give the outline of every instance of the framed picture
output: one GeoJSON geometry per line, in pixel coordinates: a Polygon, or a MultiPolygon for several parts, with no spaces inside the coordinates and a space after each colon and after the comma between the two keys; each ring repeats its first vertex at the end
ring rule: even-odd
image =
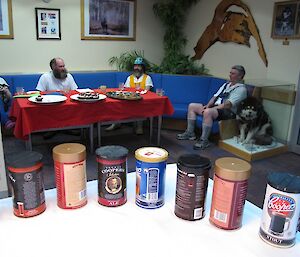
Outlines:
{"type": "Polygon", "coordinates": [[[61,38],[60,16],[60,9],[35,8],[36,14],[36,24],[37,38],[38,40],[43,39],[49,39],[60,40],[61,38]]]}
{"type": "Polygon", "coordinates": [[[81,39],[86,40],[128,40],[135,41],[136,25],[136,0],[81,0],[81,39]]]}
{"type": "Polygon", "coordinates": [[[283,2],[275,2],[274,7],[273,21],[272,28],[272,32],[271,37],[275,39],[293,39],[300,38],[299,22],[300,20],[300,1],[285,1],[283,2]]]}
{"type": "Polygon", "coordinates": [[[11,0],[0,0],[0,39],[12,39],[14,38],[13,33],[12,13],[12,5],[11,0]]]}

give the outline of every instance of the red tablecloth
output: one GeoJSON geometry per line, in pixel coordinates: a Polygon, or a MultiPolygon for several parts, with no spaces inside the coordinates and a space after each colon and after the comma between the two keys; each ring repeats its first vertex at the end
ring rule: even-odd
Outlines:
{"type": "Polygon", "coordinates": [[[166,114],[171,115],[174,111],[172,104],[166,96],[161,97],[152,92],[148,92],[143,95],[143,99],[135,101],[120,100],[108,98],[94,103],[86,103],[70,100],[70,95],[78,93],[74,90],[68,97],[67,102],[50,105],[37,104],[29,102],[27,98],[20,98],[14,99],[10,113],[12,117],[16,117],[16,125],[14,131],[15,137],[26,140],[32,132],[54,128],[61,128],[71,126],[75,126],[86,125],[98,122],[123,120],[127,119],[153,117],[166,114]]]}

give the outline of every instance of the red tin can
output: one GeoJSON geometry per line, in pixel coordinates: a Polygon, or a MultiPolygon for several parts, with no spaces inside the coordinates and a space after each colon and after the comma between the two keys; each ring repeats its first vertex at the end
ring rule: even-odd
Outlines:
{"type": "Polygon", "coordinates": [[[127,199],[126,179],[127,171],[127,160],[128,150],[124,147],[116,145],[108,145],[110,146],[99,147],[96,151],[98,166],[98,202],[102,205],[110,207],[114,207],[122,205],[126,203],[127,199]]]}
{"type": "Polygon", "coordinates": [[[55,173],[57,192],[57,204],[60,208],[65,209],[74,209],[79,208],[87,204],[86,183],[86,148],[84,145],[76,143],[64,143],[66,144],[61,144],[53,148],[53,154],[55,173]]]}
{"type": "Polygon", "coordinates": [[[212,201],[210,215],[210,222],[220,228],[228,230],[233,230],[241,227],[244,207],[247,193],[248,183],[248,179],[251,173],[251,165],[246,161],[236,158],[227,157],[217,159],[215,163],[215,170],[213,190],[212,201]]]}
{"type": "Polygon", "coordinates": [[[25,218],[35,216],[45,211],[46,208],[44,190],[44,185],[43,178],[41,170],[43,165],[41,161],[43,156],[39,153],[31,151],[24,151],[22,152],[15,153],[7,156],[7,160],[9,175],[9,182],[11,189],[13,197],[13,211],[16,216],[25,218]]]}

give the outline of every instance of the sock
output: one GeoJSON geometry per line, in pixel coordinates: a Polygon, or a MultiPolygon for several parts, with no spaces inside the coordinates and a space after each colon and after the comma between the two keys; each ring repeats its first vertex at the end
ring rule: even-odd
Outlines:
{"type": "Polygon", "coordinates": [[[187,127],[186,131],[191,134],[194,133],[196,120],[188,119],[187,122],[187,127]]]}
{"type": "Polygon", "coordinates": [[[205,141],[209,139],[208,138],[210,134],[211,130],[211,126],[209,126],[203,123],[202,126],[202,132],[201,139],[205,141]]]}

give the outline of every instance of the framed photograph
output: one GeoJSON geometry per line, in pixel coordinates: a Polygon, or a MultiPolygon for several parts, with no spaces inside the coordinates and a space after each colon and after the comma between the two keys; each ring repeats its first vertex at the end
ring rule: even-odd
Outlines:
{"type": "Polygon", "coordinates": [[[136,0],[81,0],[81,39],[86,40],[129,40],[134,41],[136,32],[136,0]]]}
{"type": "Polygon", "coordinates": [[[0,39],[12,39],[14,38],[13,33],[12,11],[12,5],[11,0],[0,0],[0,39]]]}
{"type": "Polygon", "coordinates": [[[49,39],[60,40],[61,38],[60,16],[60,9],[35,8],[36,14],[36,24],[37,38],[38,40],[43,39],[49,39]]]}
{"type": "Polygon", "coordinates": [[[299,15],[300,15],[299,7],[300,9],[300,1],[285,1],[283,2],[275,2],[274,7],[273,21],[272,28],[272,32],[271,37],[275,39],[293,39],[300,38],[299,23],[300,19],[299,15]]]}

